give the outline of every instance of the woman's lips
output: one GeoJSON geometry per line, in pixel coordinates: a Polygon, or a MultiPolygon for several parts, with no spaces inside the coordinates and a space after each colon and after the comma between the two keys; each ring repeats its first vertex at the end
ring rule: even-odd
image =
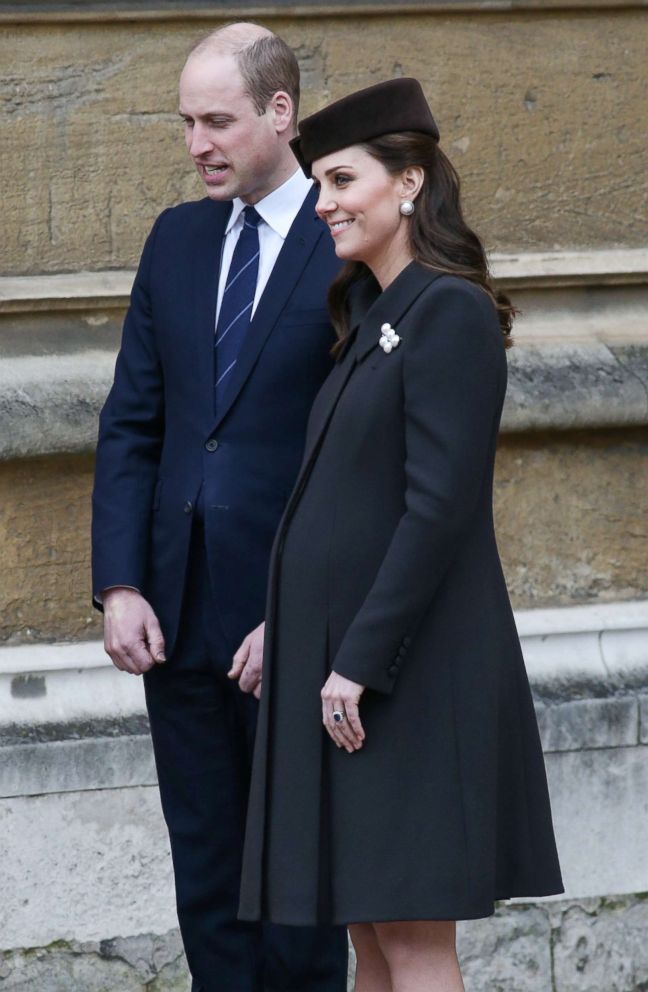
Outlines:
{"type": "Polygon", "coordinates": [[[334,238],[340,235],[344,231],[348,229],[352,224],[355,220],[352,218],[348,218],[341,221],[335,222],[329,225],[331,234],[334,238]]]}

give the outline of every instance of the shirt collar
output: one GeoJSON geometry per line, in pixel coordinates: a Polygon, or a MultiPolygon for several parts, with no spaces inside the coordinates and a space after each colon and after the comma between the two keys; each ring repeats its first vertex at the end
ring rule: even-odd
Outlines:
{"type": "MultiPolygon", "coordinates": [[[[304,174],[301,168],[297,168],[296,172],[280,186],[261,199],[255,206],[262,219],[266,223],[284,240],[311,187],[312,183],[304,174]]],[[[227,223],[226,234],[230,232],[237,223],[246,205],[238,196],[232,202],[232,209],[227,223]]]]}

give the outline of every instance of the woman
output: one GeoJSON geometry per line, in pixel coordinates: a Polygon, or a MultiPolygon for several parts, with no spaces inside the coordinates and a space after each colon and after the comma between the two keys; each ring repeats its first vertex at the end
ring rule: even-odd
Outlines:
{"type": "Polygon", "coordinates": [[[463,987],[454,945],[455,920],[489,916],[497,899],[558,893],[562,888],[536,720],[493,532],[492,487],[496,440],[506,385],[505,352],[513,311],[506,297],[492,293],[481,243],[462,219],[457,176],[438,146],[438,130],[417,81],[399,78],[353,94],[301,122],[293,150],[319,187],[317,213],[328,225],[339,257],[349,262],[330,292],[331,310],[340,335],[336,365],[317,398],[311,416],[302,471],[280,526],[272,561],[262,695],[246,841],[240,916],[286,924],[347,923],[358,957],[356,992],[455,992],[463,987]]]}

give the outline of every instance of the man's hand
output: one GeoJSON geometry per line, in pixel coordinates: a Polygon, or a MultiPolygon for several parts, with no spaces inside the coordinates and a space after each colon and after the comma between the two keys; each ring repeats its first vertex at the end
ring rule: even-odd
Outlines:
{"type": "Polygon", "coordinates": [[[149,670],[157,663],[162,663],[166,660],[164,640],[158,620],[152,608],[145,598],[137,590],[121,587],[117,587],[104,591],[103,596],[104,618],[104,647],[116,668],[139,676],[149,670]]]}
{"type": "Polygon", "coordinates": [[[227,676],[232,679],[238,679],[241,690],[247,693],[252,692],[258,700],[261,692],[265,621],[246,636],[233,658],[233,664],[227,676]]]}

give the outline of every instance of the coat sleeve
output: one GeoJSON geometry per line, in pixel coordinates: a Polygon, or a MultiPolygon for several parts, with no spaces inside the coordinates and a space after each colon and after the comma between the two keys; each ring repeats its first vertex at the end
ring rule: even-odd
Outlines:
{"type": "Polygon", "coordinates": [[[164,212],[157,219],[146,242],[132,290],[116,364],[114,382],[100,416],[93,495],[92,546],[93,591],[95,605],[100,606],[97,596],[108,586],[122,585],[143,589],[147,564],[152,505],[163,435],[163,374],[156,347],[151,306],[150,278],[155,246],[164,212]]]}
{"type": "Polygon", "coordinates": [[[471,520],[494,453],[494,443],[506,386],[506,362],[502,332],[492,303],[483,291],[453,278],[434,284],[421,299],[402,345],[406,462],[405,508],[371,588],[342,641],[332,665],[335,672],[382,693],[391,693],[408,649],[471,520]]]}

